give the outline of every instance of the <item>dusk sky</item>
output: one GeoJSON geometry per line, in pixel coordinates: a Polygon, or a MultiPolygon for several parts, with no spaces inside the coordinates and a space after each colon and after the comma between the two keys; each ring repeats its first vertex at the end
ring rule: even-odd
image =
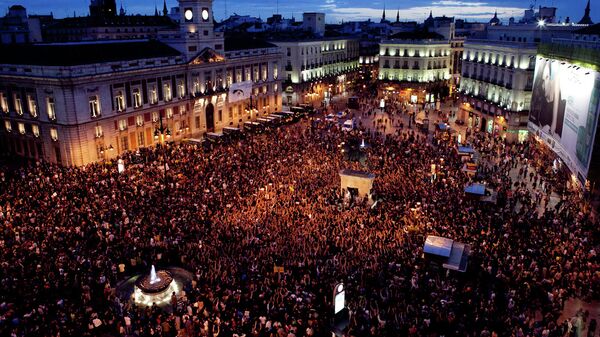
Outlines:
{"type": "MultiPolygon", "coordinates": [[[[413,0],[397,1],[335,0],[319,0],[289,1],[279,0],[279,12],[286,17],[294,16],[301,19],[301,13],[310,11],[325,12],[327,23],[336,23],[340,21],[360,20],[369,18],[380,20],[384,4],[387,10],[386,17],[394,21],[399,8],[401,20],[413,20],[422,21],[432,9],[434,16],[445,15],[468,19],[472,21],[481,20],[489,20],[497,9],[500,18],[506,20],[510,17],[520,18],[524,10],[532,4],[536,6],[553,6],[558,7],[558,17],[562,20],[569,16],[573,21],[578,21],[582,16],[587,0],[523,1],[507,1],[491,0],[471,1],[449,0],[433,0],[421,1],[413,0]]],[[[51,12],[57,17],[72,16],[74,12],[79,16],[88,14],[89,0],[28,0],[24,1],[12,0],[0,0],[0,5],[5,8],[15,4],[20,4],[26,7],[29,14],[47,14],[51,12]]],[[[259,15],[264,19],[276,12],[277,0],[218,0],[214,2],[215,18],[219,20],[234,13],[241,15],[259,15]]],[[[122,3],[128,14],[153,14],[155,1],[158,8],[162,8],[163,0],[117,0],[117,7],[122,3]]],[[[600,22],[600,3],[591,2],[591,14],[593,22],[600,22]]],[[[167,7],[177,6],[178,2],[174,0],[167,0],[167,7]]]]}

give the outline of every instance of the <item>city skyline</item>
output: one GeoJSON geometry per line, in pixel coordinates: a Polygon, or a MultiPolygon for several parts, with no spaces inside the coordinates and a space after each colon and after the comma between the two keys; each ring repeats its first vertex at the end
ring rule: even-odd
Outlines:
{"type": "MultiPolygon", "coordinates": [[[[237,1],[234,6],[232,1],[214,1],[214,9],[215,19],[219,21],[233,14],[259,16],[264,19],[277,12],[285,17],[294,17],[301,20],[302,12],[325,12],[327,23],[337,23],[342,21],[377,20],[381,18],[384,6],[386,10],[386,19],[395,21],[398,11],[401,21],[423,21],[431,11],[435,17],[444,15],[474,21],[487,21],[497,12],[500,19],[506,22],[511,16],[517,20],[523,15],[523,11],[531,5],[557,7],[557,20],[564,21],[568,16],[572,22],[576,22],[582,17],[587,0],[577,0],[571,3],[565,0],[547,1],[533,1],[529,4],[517,1],[500,1],[496,0],[478,1],[443,0],[433,0],[427,3],[421,1],[411,0],[401,4],[389,1],[375,1],[367,3],[353,0],[341,0],[309,1],[300,6],[296,3],[292,3],[275,0],[263,2],[257,7],[254,1],[244,0],[237,1]]],[[[29,14],[48,14],[52,12],[56,18],[74,16],[84,16],[89,14],[89,0],[60,0],[49,2],[38,0],[32,0],[25,2],[0,0],[0,5],[6,9],[12,5],[19,4],[27,8],[29,14]]],[[[127,0],[117,2],[118,9],[122,5],[128,14],[136,14],[149,15],[153,14],[155,9],[154,4],[141,0],[127,0]]],[[[591,16],[593,20],[600,16],[600,8],[591,2],[591,16]]],[[[167,0],[167,8],[177,7],[177,0],[167,0]]],[[[162,0],[156,0],[156,7],[160,10],[163,6],[162,0]]]]}

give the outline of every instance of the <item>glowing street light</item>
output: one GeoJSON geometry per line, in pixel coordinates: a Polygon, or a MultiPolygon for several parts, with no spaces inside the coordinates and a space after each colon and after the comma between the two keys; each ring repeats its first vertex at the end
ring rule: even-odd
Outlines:
{"type": "Polygon", "coordinates": [[[539,28],[540,27],[544,27],[546,24],[545,20],[544,19],[540,19],[537,24],[539,28]]]}

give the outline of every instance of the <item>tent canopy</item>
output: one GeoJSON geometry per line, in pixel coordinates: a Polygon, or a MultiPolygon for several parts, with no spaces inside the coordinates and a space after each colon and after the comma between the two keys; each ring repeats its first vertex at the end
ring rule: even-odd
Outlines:
{"type": "Polygon", "coordinates": [[[485,186],[481,184],[471,184],[464,188],[465,193],[474,194],[474,195],[483,196],[485,195],[485,186]]]}
{"type": "Polygon", "coordinates": [[[439,130],[443,131],[447,131],[450,130],[450,126],[448,124],[444,123],[438,123],[438,126],[439,130]]]}
{"type": "Polygon", "coordinates": [[[433,259],[441,262],[443,268],[463,272],[465,272],[468,264],[468,257],[470,254],[470,246],[466,244],[454,241],[454,240],[442,237],[429,235],[426,239],[424,247],[424,253],[432,255],[436,257],[433,259]]]}
{"type": "Polygon", "coordinates": [[[474,154],[474,152],[475,152],[473,148],[469,146],[458,146],[458,150],[459,154],[474,154]]]}
{"type": "Polygon", "coordinates": [[[446,257],[450,257],[452,247],[453,243],[453,240],[442,237],[429,235],[426,239],[424,248],[424,252],[430,254],[446,257]]]}

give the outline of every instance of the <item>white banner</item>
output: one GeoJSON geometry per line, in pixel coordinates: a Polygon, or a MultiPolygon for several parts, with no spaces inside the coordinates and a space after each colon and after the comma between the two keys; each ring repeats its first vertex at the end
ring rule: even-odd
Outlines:
{"type": "Polygon", "coordinates": [[[243,81],[245,82],[232,83],[229,89],[229,103],[232,103],[248,99],[250,98],[252,91],[252,81],[243,81]]]}

